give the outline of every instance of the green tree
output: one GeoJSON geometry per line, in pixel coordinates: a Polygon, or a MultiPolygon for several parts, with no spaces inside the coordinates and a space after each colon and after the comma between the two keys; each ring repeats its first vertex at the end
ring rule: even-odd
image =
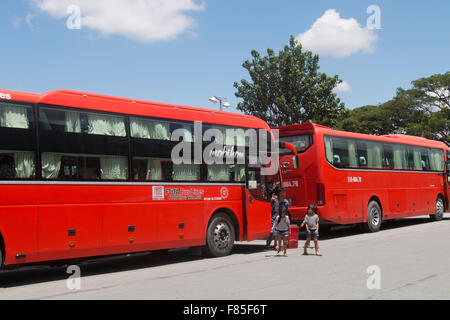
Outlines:
{"type": "Polygon", "coordinates": [[[378,106],[366,106],[349,110],[346,117],[338,121],[336,128],[341,130],[371,134],[381,135],[386,134],[399,133],[420,136],[435,140],[440,140],[450,144],[450,72],[443,74],[437,74],[429,77],[416,80],[412,82],[412,88],[407,90],[399,88],[394,98],[378,106]]]}
{"type": "Polygon", "coordinates": [[[402,89],[398,89],[396,97],[391,101],[394,107],[408,108],[409,113],[403,117],[407,120],[401,126],[404,130],[406,134],[421,136],[431,139],[440,140],[450,144],[450,71],[443,74],[438,74],[416,80],[412,82],[412,88],[407,90],[402,89]]]}
{"type": "Polygon", "coordinates": [[[334,126],[345,111],[344,105],[332,90],[342,81],[337,76],[329,77],[324,73],[319,72],[319,56],[309,51],[303,51],[301,44],[291,35],[290,41],[277,56],[271,48],[267,49],[267,56],[263,56],[256,50],[251,51],[252,61],[246,60],[242,65],[249,73],[251,81],[242,79],[240,83],[235,82],[234,86],[237,90],[236,97],[242,99],[238,104],[237,109],[245,113],[261,118],[273,127],[281,126],[311,121],[317,123],[330,126],[334,126]]]}
{"type": "Polygon", "coordinates": [[[382,106],[374,106],[370,105],[353,109],[348,111],[348,115],[337,123],[336,129],[346,131],[363,133],[370,134],[380,135],[387,134],[393,131],[393,126],[389,114],[387,114],[382,106]]]}

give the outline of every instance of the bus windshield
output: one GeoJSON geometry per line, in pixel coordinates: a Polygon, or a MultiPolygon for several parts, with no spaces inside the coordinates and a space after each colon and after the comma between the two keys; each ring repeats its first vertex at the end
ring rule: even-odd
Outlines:
{"type": "MultiPolygon", "coordinates": [[[[280,137],[280,142],[288,142],[292,144],[296,149],[298,153],[301,153],[306,151],[313,143],[313,139],[311,134],[302,134],[304,135],[300,135],[290,136],[280,137]]],[[[280,155],[286,155],[291,153],[290,150],[286,149],[280,149],[280,155]]]]}

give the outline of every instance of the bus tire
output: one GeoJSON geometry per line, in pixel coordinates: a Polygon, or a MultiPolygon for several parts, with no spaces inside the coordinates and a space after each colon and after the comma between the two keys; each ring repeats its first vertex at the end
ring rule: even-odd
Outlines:
{"type": "Polygon", "coordinates": [[[373,232],[377,232],[380,230],[382,222],[382,212],[378,202],[374,201],[371,201],[368,206],[367,211],[367,221],[364,225],[364,231],[372,233],[373,232]]]}
{"type": "Polygon", "coordinates": [[[203,252],[206,256],[213,257],[220,257],[225,256],[230,254],[233,248],[234,243],[235,239],[235,229],[232,221],[229,216],[221,212],[214,215],[209,224],[207,229],[206,240],[206,244],[203,248],[203,252]]]}
{"type": "Polygon", "coordinates": [[[438,196],[437,200],[436,201],[435,213],[429,216],[432,221],[440,221],[443,219],[444,211],[444,202],[441,196],[438,196]]]}

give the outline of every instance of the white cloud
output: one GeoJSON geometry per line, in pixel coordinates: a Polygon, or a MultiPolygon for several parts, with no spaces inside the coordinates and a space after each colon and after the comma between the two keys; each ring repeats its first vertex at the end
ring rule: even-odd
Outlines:
{"type": "Polygon", "coordinates": [[[105,36],[114,35],[122,36],[143,42],[153,42],[173,39],[174,38],[185,32],[192,32],[191,29],[196,26],[196,21],[191,17],[186,14],[186,12],[206,10],[203,2],[199,4],[192,0],[73,0],[32,0],[39,9],[46,12],[55,18],[61,19],[70,16],[67,12],[67,8],[72,5],[76,5],[80,7],[81,11],[81,27],[94,30],[105,36]]]}
{"type": "Polygon", "coordinates": [[[343,81],[337,85],[334,90],[334,91],[339,92],[351,92],[352,90],[352,89],[349,83],[345,81],[343,81]]]}
{"type": "Polygon", "coordinates": [[[310,50],[321,55],[331,56],[341,58],[349,56],[360,51],[370,53],[374,53],[374,45],[378,38],[374,30],[362,27],[355,18],[351,18],[347,19],[341,18],[339,13],[335,9],[330,9],[325,12],[323,16],[316,20],[316,21],[309,30],[297,36],[297,40],[299,40],[305,49],[310,50]]]}

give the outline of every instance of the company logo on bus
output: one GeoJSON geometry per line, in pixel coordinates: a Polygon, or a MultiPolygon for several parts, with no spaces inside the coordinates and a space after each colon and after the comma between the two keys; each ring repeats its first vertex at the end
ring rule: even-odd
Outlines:
{"type": "Polygon", "coordinates": [[[164,187],[162,186],[153,186],[152,190],[153,200],[164,200],[164,187]]]}
{"type": "Polygon", "coordinates": [[[362,182],[362,178],[360,177],[348,177],[348,183],[360,183],[362,182]]]}
{"type": "Polygon", "coordinates": [[[223,199],[227,199],[229,196],[229,192],[228,188],[224,187],[222,187],[220,191],[220,194],[223,199]]]}

